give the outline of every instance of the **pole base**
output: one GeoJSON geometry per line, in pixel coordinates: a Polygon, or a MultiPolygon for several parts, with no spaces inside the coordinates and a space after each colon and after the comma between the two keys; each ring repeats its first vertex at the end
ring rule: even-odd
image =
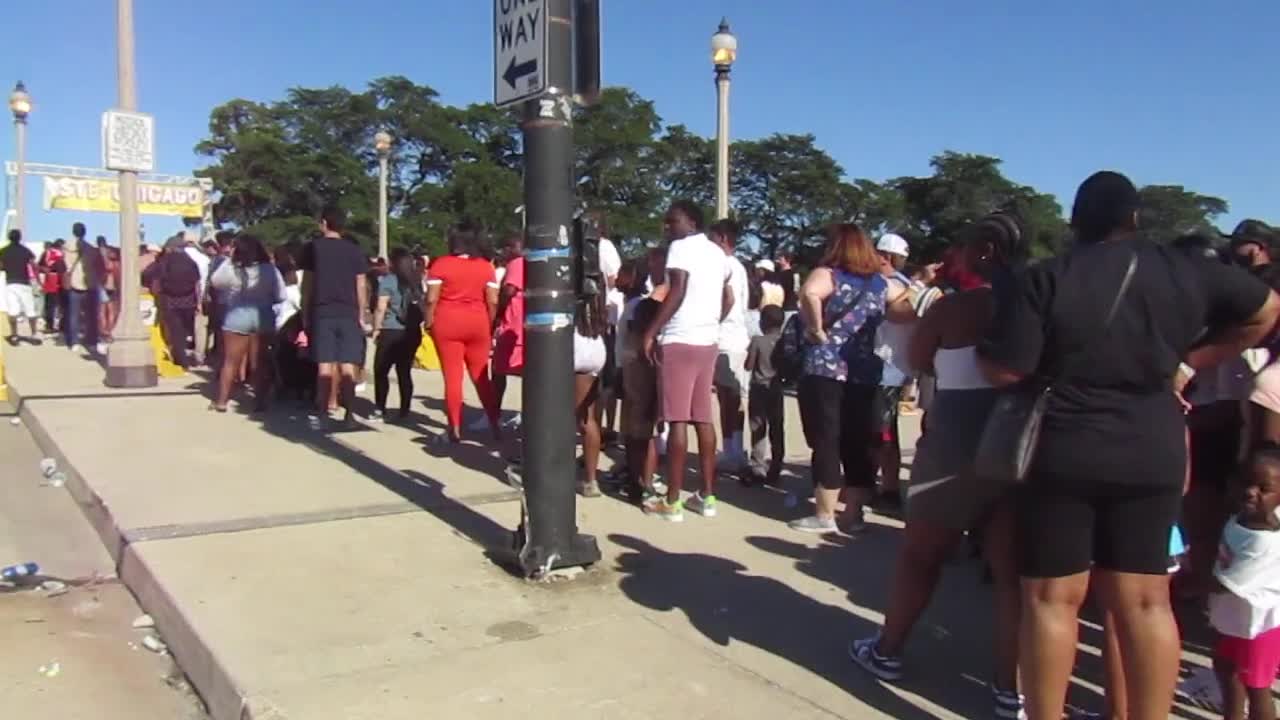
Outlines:
{"type": "Polygon", "coordinates": [[[525,578],[536,579],[551,571],[564,568],[588,566],[600,561],[601,555],[595,536],[579,533],[572,535],[567,548],[551,548],[543,546],[526,545],[525,527],[523,523],[515,532],[516,554],[517,565],[525,578]]]}
{"type": "Polygon", "coordinates": [[[142,388],[155,387],[158,383],[158,375],[153,352],[147,339],[137,338],[117,337],[108,347],[104,384],[108,387],[117,388],[142,388]]]}

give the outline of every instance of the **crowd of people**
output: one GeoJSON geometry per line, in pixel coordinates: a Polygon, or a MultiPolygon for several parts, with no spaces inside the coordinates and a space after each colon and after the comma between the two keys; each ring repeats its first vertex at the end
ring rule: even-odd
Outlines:
{"type": "MultiPolygon", "coordinates": [[[[718,514],[717,477],[735,474],[745,486],[783,482],[787,396],[794,393],[809,457],[813,512],[788,524],[804,533],[864,533],[872,504],[901,506],[905,527],[881,632],[849,643],[851,660],[883,682],[897,682],[906,675],[903,655],[955,546],[966,537],[981,548],[993,584],[993,714],[1006,719],[1059,720],[1066,705],[1082,606],[1096,605],[1105,626],[1108,718],[1166,718],[1173,700],[1181,648],[1171,597],[1208,601],[1209,619],[1222,636],[1214,657],[1229,719],[1275,717],[1269,688],[1280,667],[1280,456],[1279,269],[1270,265],[1277,232],[1256,220],[1240,224],[1225,248],[1204,234],[1155,242],[1138,237],[1139,194],[1124,175],[1101,171],[1080,185],[1071,214],[1075,244],[1059,257],[1032,262],[1023,225],[1015,214],[995,211],[966,227],[940,263],[911,266],[908,240],[891,232],[873,237],[855,224],[833,224],[803,278],[788,254],[742,263],[737,225],[727,218],[707,224],[698,204],[677,200],[662,219],[665,241],[624,263],[600,215],[600,291],[578,298],[573,329],[574,399],[583,455],[579,493],[595,498],[606,478],[647,514],[670,522],[718,514]],[[1015,395],[1032,389],[1040,398],[1025,471],[1001,478],[984,472],[990,429],[1015,395]],[[917,384],[924,416],[909,482],[900,483],[899,411],[906,388],[917,384]],[[601,450],[619,439],[625,454],[609,478],[599,473],[601,450]],[[687,491],[691,429],[696,443],[696,486],[687,491]]],[[[221,233],[203,243],[181,233],[143,255],[141,280],[154,296],[171,358],[185,367],[201,356],[217,373],[210,410],[223,413],[243,387],[258,410],[289,391],[312,402],[311,425],[351,424],[372,338],[373,422],[406,420],[412,415],[414,362],[429,337],[444,375],[445,448],[478,431],[500,442],[508,377],[523,374],[525,269],[522,236],[512,235],[494,253],[482,231],[462,226],[449,231],[447,254],[429,260],[402,249],[372,261],[346,236],[343,212],[326,210],[316,239],[269,250],[249,233],[221,233]],[[473,384],[484,413],[473,425],[463,424],[463,379],[473,384]],[[392,370],[398,388],[398,413],[387,417],[392,370]],[[196,314],[206,317],[209,334],[198,349],[196,314]]],[[[57,241],[36,258],[13,233],[2,257],[13,343],[23,318],[38,343],[33,283],[44,291],[44,329],[72,348],[98,348],[118,317],[119,254],[76,224],[71,245],[57,241]]]]}

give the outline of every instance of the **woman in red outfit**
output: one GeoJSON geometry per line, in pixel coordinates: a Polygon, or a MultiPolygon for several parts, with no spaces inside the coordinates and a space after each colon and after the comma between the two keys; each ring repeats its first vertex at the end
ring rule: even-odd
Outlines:
{"type": "Polygon", "coordinates": [[[492,341],[491,330],[497,307],[498,287],[495,270],[491,262],[480,256],[481,237],[477,231],[464,227],[451,229],[449,236],[449,255],[435,259],[430,265],[424,322],[436,345],[445,379],[445,398],[449,439],[456,443],[461,439],[462,389],[464,369],[471,378],[490,423],[495,439],[499,438],[499,408],[488,371],[488,365],[492,341]]]}

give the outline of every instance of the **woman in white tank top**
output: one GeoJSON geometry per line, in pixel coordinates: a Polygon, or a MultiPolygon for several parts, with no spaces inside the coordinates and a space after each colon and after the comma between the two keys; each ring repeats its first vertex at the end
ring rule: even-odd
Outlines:
{"type": "Polygon", "coordinates": [[[915,328],[908,354],[913,369],[936,378],[936,388],[928,412],[928,430],[919,441],[907,492],[906,539],[896,565],[884,628],[879,635],[851,643],[850,652],[856,662],[882,680],[893,681],[902,675],[901,655],[911,630],[929,603],[947,555],[967,530],[984,529],[984,548],[996,583],[995,639],[996,672],[992,686],[996,716],[1015,718],[1021,710],[1021,697],[1017,691],[1017,634],[1020,600],[1013,546],[1013,525],[1007,497],[1009,489],[972,474],[974,451],[997,395],[978,364],[977,346],[994,316],[995,300],[990,278],[1006,274],[1026,253],[1020,225],[1011,216],[996,214],[969,227],[948,261],[946,278],[956,291],[934,302],[915,328]]]}

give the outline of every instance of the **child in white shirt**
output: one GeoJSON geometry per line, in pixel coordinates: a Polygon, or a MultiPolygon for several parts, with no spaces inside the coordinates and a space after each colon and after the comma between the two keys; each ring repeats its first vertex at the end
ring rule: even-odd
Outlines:
{"type": "Polygon", "coordinates": [[[1280,502],[1280,446],[1267,444],[1254,453],[1245,469],[1243,500],[1240,513],[1230,520],[1224,530],[1214,574],[1221,587],[1209,598],[1210,622],[1221,635],[1214,654],[1214,667],[1220,682],[1224,699],[1224,716],[1229,720],[1243,720],[1247,702],[1250,720],[1274,720],[1275,712],[1270,689],[1280,667],[1280,517],[1276,513],[1280,502]]]}

